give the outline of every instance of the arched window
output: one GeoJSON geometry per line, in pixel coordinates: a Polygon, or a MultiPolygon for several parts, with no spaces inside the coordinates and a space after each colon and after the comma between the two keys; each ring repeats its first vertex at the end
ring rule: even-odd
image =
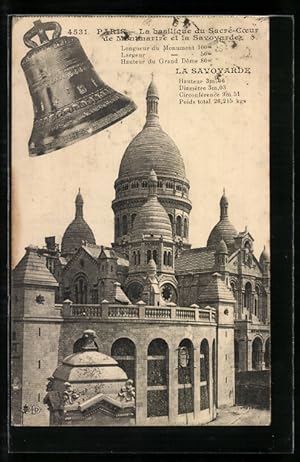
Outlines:
{"type": "Polygon", "coordinates": [[[133,262],[135,266],[137,264],[137,260],[136,253],[137,252],[133,251],[133,262]]]}
{"type": "Polygon", "coordinates": [[[259,286],[256,286],[255,289],[254,306],[254,312],[255,316],[259,317],[259,306],[260,294],[260,290],[259,286]]]}
{"type": "Polygon", "coordinates": [[[131,215],[131,227],[133,227],[136,216],[135,212],[134,214],[131,215]]]}
{"type": "Polygon", "coordinates": [[[172,256],[171,252],[168,252],[168,266],[172,266],[172,256]]]}
{"type": "Polygon", "coordinates": [[[230,282],[230,286],[232,291],[232,293],[235,299],[236,297],[236,287],[235,282],[231,281],[233,282],[230,282]]]}
{"type": "Polygon", "coordinates": [[[251,285],[248,281],[245,286],[244,299],[244,307],[245,307],[250,311],[251,311],[251,307],[252,289],[251,285]]]}
{"type": "Polygon", "coordinates": [[[117,238],[120,237],[120,221],[118,216],[116,219],[116,236],[117,238]]]}
{"type": "Polygon", "coordinates": [[[147,263],[151,260],[152,256],[151,254],[151,250],[147,250],[147,263]]]}
{"type": "Polygon", "coordinates": [[[164,251],[163,261],[164,265],[167,265],[167,261],[168,261],[167,257],[167,253],[168,252],[164,251]]]}
{"type": "Polygon", "coordinates": [[[147,188],[148,186],[148,182],[146,181],[142,181],[142,188],[147,188]]]}
{"type": "Polygon", "coordinates": [[[157,265],[158,262],[157,251],[158,250],[153,250],[153,259],[157,265]]]}
{"type": "Polygon", "coordinates": [[[177,216],[176,221],[176,235],[181,236],[182,234],[182,220],[181,216],[177,216]]]}
{"type": "Polygon", "coordinates": [[[157,187],[159,188],[163,188],[163,184],[162,180],[158,180],[157,187]]]}
{"type": "Polygon", "coordinates": [[[173,216],[170,214],[168,214],[170,221],[172,229],[173,231],[173,216]]]}
{"type": "Polygon", "coordinates": [[[192,342],[188,339],[185,339],[180,342],[178,350],[178,414],[184,414],[189,413],[194,411],[194,389],[193,391],[194,383],[194,351],[192,342]]]}
{"type": "Polygon", "coordinates": [[[265,346],[265,350],[264,357],[265,367],[266,369],[270,369],[271,365],[271,350],[270,343],[270,339],[269,337],[266,341],[265,346]]]}
{"type": "Polygon", "coordinates": [[[75,303],[78,304],[86,304],[87,302],[87,295],[88,289],[87,278],[83,275],[81,275],[76,278],[74,282],[75,296],[75,303]]]}
{"type": "Polygon", "coordinates": [[[119,365],[126,373],[129,379],[131,379],[135,382],[135,373],[136,351],[134,343],[130,339],[126,338],[120,338],[113,343],[111,350],[111,356],[117,361],[119,365]]]}
{"type": "Polygon", "coordinates": [[[180,184],[176,184],[176,190],[178,191],[182,191],[182,186],[180,184]]]}
{"type": "Polygon", "coordinates": [[[166,184],[166,188],[169,189],[173,189],[173,183],[172,182],[168,182],[167,180],[166,184]]]}
{"type": "Polygon", "coordinates": [[[207,339],[203,339],[200,345],[200,410],[203,410],[209,408],[209,345],[207,339]]]}
{"type": "Polygon", "coordinates": [[[127,215],[123,215],[122,220],[122,234],[125,235],[128,233],[128,224],[127,215]]]}
{"type": "Polygon", "coordinates": [[[140,265],[141,261],[140,252],[138,249],[137,254],[137,264],[140,265]]]}
{"type": "Polygon", "coordinates": [[[262,368],[262,340],[258,337],[257,337],[253,340],[252,345],[252,369],[255,370],[261,370],[262,368]]]}
{"type": "Polygon", "coordinates": [[[137,181],[135,181],[131,183],[131,189],[135,189],[139,188],[139,182],[137,181]]]}
{"type": "Polygon", "coordinates": [[[147,365],[147,417],[158,416],[167,416],[168,414],[168,344],[162,339],[155,339],[150,343],[148,348],[147,365]]]}
{"type": "Polygon", "coordinates": [[[188,221],[186,217],[184,220],[184,237],[187,238],[188,236],[188,221]]]}

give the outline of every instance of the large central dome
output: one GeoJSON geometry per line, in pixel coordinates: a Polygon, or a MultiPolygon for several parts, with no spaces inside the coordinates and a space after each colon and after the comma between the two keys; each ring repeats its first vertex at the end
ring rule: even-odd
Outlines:
{"type": "Polygon", "coordinates": [[[123,177],[130,177],[144,174],[154,168],[158,176],[172,176],[183,179],[186,179],[185,169],[183,160],[179,151],[173,140],[164,132],[159,125],[153,126],[145,126],[141,132],[134,138],[127,148],[121,162],[119,172],[119,179],[123,177]]]}
{"type": "Polygon", "coordinates": [[[152,80],[147,92],[147,117],[145,125],[142,131],[131,141],[124,154],[120,165],[119,174],[119,179],[126,177],[135,177],[139,175],[148,175],[149,171],[154,169],[158,177],[163,176],[173,177],[186,180],[185,166],[179,150],[173,140],[162,129],[159,123],[158,114],[158,92],[156,86],[152,80]]]}

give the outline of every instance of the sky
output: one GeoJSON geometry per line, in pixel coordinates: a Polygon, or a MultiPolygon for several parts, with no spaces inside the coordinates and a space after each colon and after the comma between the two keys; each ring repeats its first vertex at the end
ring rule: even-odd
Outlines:
{"type": "MultiPolygon", "coordinates": [[[[95,30],[108,22],[101,18],[81,18],[78,25],[89,30],[89,35],[80,37],[80,42],[99,75],[110,86],[133,99],[138,107],[135,112],[118,123],[89,138],[57,151],[37,157],[28,157],[28,141],[32,130],[33,114],[31,99],[20,61],[27,52],[22,40],[23,35],[32,25],[32,19],[24,17],[15,23],[13,30],[12,132],[12,160],[11,165],[12,187],[12,267],[22,258],[26,245],[44,245],[44,237],[54,235],[59,243],[66,228],[74,217],[75,209],[74,202],[79,186],[84,199],[84,216],[94,233],[97,244],[110,245],[113,239],[113,213],[110,205],[114,197],[114,182],[117,178],[120,162],[127,146],[144,125],[146,109],[145,95],[153,72],[160,96],[159,113],[162,128],[171,136],[181,152],[190,184],[190,198],[193,206],[190,216],[190,242],[193,247],[205,246],[210,231],[219,219],[219,202],[224,187],[229,201],[229,218],[239,232],[247,226],[254,239],[254,251],[258,258],[265,244],[269,248],[269,143],[268,32],[267,23],[258,23],[260,30],[257,38],[251,45],[250,56],[245,54],[248,42],[240,43],[236,47],[214,55],[220,65],[228,65],[239,61],[240,65],[251,66],[251,75],[231,77],[227,82],[230,90],[240,91],[247,102],[243,104],[179,104],[178,89],[179,78],[172,64],[120,65],[120,42],[105,42],[97,36],[95,30]]],[[[67,18],[59,18],[64,34],[71,24],[67,18]]],[[[132,18],[124,19],[124,25],[130,30],[137,28],[132,18]]],[[[230,24],[237,22],[245,25],[241,18],[230,18],[230,24]]],[[[216,20],[204,18],[204,25],[214,24],[216,20]]],[[[118,18],[114,18],[111,23],[118,28],[118,18]]]]}

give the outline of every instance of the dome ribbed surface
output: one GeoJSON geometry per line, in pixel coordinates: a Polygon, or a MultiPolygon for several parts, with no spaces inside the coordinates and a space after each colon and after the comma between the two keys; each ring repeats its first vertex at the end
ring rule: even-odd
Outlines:
{"type": "Polygon", "coordinates": [[[120,165],[119,174],[119,179],[123,177],[134,177],[138,175],[148,175],[149,170],[154,169],[158,176],[162,175],[186,179],[185,166],[179,150],[174,142],[161,128],[159,124],[145,127],[132,141],[127,148],[124,154],[120,165]]]}
{"type": "Polygon", "coordinates": [[[91,244],[96,244],[95,238],[93,233],[91,229],[84,219],[79,216],[74,219],[67,228],[63,236],[61,250],[62,254],[74,253],[77,250],[82,246],[82,241],[86,241],[91,244]]]}
{"type": "Polygon", "coordinates": [[[224,254],[228,253],[228,250],[225,242],[222,238],[218,245],[217,250],[216,248],[217,253],[226,253],[224,254]]]}
{"type": "Polygon", "coordinates": [[[132,234],[132,239],[141,239],[143,234],[147,235],[151,234],[156,235],[161,235],[165,238],[172,239],[172,232],[170,220],[166,211],[159,201],[156,196],[153,196],[148,198],[147,202],[142,206],[135,220],[133,229],[132,234]]]}
{"type": "Polygon", "coordinates": [[[236,230],[229,220],[227,216],[218,222],[212,230],[210,234],[207,242],[207,246],[214,246],[218,245],[222,238],[225,242],[227,246],[233,245],[234,243],[234,239],[237,235],[237,231],[236,230]]]}

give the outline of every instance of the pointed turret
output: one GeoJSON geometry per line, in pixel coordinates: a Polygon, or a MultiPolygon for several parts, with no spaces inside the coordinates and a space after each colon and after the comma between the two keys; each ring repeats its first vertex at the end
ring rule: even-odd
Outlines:
{"type": "Polygon", "coordinates": [[[152,75],[152,79],[150,83],[148,88],[146,97],[147,105],[147,109],[146,122],[145,127],[154,126],[159,124],[158,111],[158,103],[159,99],[157,86],[156,85],[154,81],[153,74],[152,75]]]}
{"type": "Polygon", "coordinates": [[[207,246],[217,246],[222,239],[226,243],[227,247],[234,246],[235,241],[234,240],[237,235],[237,231],[236,230],[229,220],[228,214],[228,210],[229,202],[227,197],[225,193],[225,189],[223,189],[223,194],[220,200],[220,218],[219,222],[215,225],[210,234],[207,242],[207,246]]]}
{"type": "Polygon", "coordinates": [[[80,191],[80,187],[78,190],[78,193],[75,200],[75,206],[76,210],[75,215],[76,219],[78,217],[82,217],[83,219],[83,205],[84,203],[83,198],[80,191]]]}
{"type": "Polygon", "coordinates": [[[84,219],[83,216],[83,207],[84,201],[81,193],[79,188],[75,201],[75,217],[74,219],[67,228],[63,236],[61,250],[62,256],[69,256],[75,253],[82,246],[83,242],[87,242],[90,244],[96,244],[95,238],[93,233],[91,229],[84,219]]]}
{"type": "Polygon", "coordinates": [[[220,200],[220,218],[221,220],[228,216],[228,206],[229,204],[228,199],[225,193],[225,188],[223,188],[223,194],[220,200]]]}

